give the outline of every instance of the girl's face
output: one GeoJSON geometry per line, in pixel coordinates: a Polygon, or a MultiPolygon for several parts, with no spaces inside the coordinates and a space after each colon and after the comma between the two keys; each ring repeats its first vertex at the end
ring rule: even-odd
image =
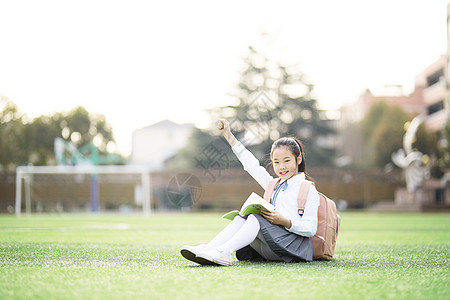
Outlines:
{"type": "Polygon", "coordinates": [[[272,161],[274,170],[277,176],[282,179],[288,179],[298,174],[298,166],[302,160],[302,156],[299,156],[297,159],[294,155],[287,147],[281,146],[283,147],[278,147],[273,150],[272,157],[272,161]]]}

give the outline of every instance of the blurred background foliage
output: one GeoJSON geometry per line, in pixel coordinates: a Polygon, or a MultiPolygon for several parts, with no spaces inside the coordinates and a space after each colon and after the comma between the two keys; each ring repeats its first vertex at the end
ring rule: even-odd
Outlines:
{"type": "MultiPolygon", "coordinates": [[[[305,155],[309,165],[332,165],[336,150],[331,141],[336,132],[326,115],[326,111],[320,110],[317,105],[317,101],[313,96],[313,85],[309,83],[297,65],[285,65],[278,61],[265,56],[253,47],[249,47],[247,56],[243,58],[243,68],[236,89],[231,95],[236,99],[235,103],[223,107],[219,107],[210,111],[212,123],[209,130],[203,131],[199,129],[195,132],[190,144],[177,155],[171,162],[170,166],[174,168],[182,166],[187,167],[195,167],[195,156],[216,137],[210,137],[218,134],[215,124],[219,118],[225,118],[229,120],[233,132],[239,140],[243,142],[259,159],[264,161],[269,158],[267,154],[273,141],[283,136],[298,136],[305,145],[305,155]]],[[[222,138],[222,142],[214,144],[225,151],[230,148],[222,138]]],[[[230,163],[234,165],[237,159],[232,157],[230,163]]],[[[232,152],[225,152],[232,156],[232,152]]]]}
{"type": "MultiPolygon", "coordinates": [[[[247,55],[243,57],[240,77],[231,95],[234,100],[230,105],[210,109],[211,124],[208,129],[195,128],[189,143],[165,163],[168,169],[200,169],[198,155],[213,146],[216,155],[220,155],[226,163],[227,168],[240,167],[240,163],[230,150],[229,146],[216,130],[216,123],[219,118],[229,119],[233,133],[263,162],[269,162],[268,153],[273,141],[283,136],[296,136],[303,141],[305,148],[305,156],[308,166],[319,167],[333,167],[359,169],[394,169],[391,158],[392,153],[403,147],[402,140],[410,117],[400,108],[381,101],[372,105],[362,121],[349,124],[342,128],[336,119],[330,117],[329,112],[320,109],[314,95],[314,85],[310,83],[302,72],[298,64],[289,65],[272,58],[253,47],[249,47],[247,55]]],[[[102,114],[90,114],[84,107],[77,107],[68,112],[56,112],[50,115],[45,115],[29,120],[12,101],[0,95],[0,167],[4,170],[12,170],[19,165],[55,165],[54,140],[58,138],[72,142],[79,148],[92,144],[98,148],[101,154],[107,154],[115,151],[113,130],[102,114]]],[[[448,122],[442,132],[430,133],[422,125],[417,132],[414,148],[428,155],[432,176],[439,178],[450,166],[450,126],[448,122]]]]}
{"type": "MultiPolygon", "coordinates": [[[[287,65],[263,55],[254,48],[249,46],[247,55],[243,59],[243,67],[237,86],[232,94],[236,103],[210,110],[211,125],[209,130],[196,129],[188,145],[167,163],[170,169],[186,169],[199,168],[197,158],[212,142],[220,153],[225,153],[231,166],[241,166],[230,150],[225,140],[219,136],[216,127],[216,121],[220,118],[229,119],[233,133],[263,162],[267,162],[269,158],[268,153],[274,140],[282,136],[297,136],[304,142],[307,165],[315,167],[334,167],[358,169],[384,169],[388,171],[394,168],[391,157],[392,153],[403,147],[403,136],[411,117],[399,107],[388,104],[382,101],[373,104],[363,119],[358,122],[351,123],[342,128],[338,125],[338,121],[329,117],[327,112],[319,109],[313,91],[314,86],[308,82],[298,65],[287,65]]],[[[448,142],[439,144],[438,133],[429,133],[422,124],[417,132],[413,148],[427,155],[433,176],[440,177],[449,164],[448,142]]],[[[447,141],[450,139],[447,126],[447,141]]]]}
{"type": "Polygon", "coordinates": [[[68,112],[56,112],[50,115],[43,115],[30,120],[23,114],[19,110],[17,106],[10,100],[5,97],[0,96],[0,165],[2,169],[9,170],[13,170],[16,166],[29,164],[38,165],[56,165],[54,149],[55,138],[61,138],[66,141],[71,141],[79,148],[92,143],[103,153],[107,153],[114,149],[114,144],[113,129],[107,122],[105,116],[97,114],[90,114],[84,107],[77,107],[68,112]]]}

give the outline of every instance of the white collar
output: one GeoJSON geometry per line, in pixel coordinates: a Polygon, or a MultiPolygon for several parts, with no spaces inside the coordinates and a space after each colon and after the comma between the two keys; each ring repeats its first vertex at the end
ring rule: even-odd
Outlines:
{"type": "MultiPolygon", "coordinates": [[[[304,172],[300,172],[300,173],[288,179],[287,179],[287,183],[290,184],[299,184],[304,180],[306,179],[304,172]]],[[[281,182],[280,180],[280,184],[286,181],[286,180],[282,180],[281,182]]]]}

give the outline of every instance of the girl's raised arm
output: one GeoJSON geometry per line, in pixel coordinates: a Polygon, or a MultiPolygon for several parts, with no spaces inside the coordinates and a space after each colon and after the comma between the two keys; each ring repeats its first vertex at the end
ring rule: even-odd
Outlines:
{"type": "Polygon", "coordinates": [[[242,164],[245,170],[260,184],[263,189],[266,189],[269,183],[273,178],[267,171],[264,167],[262,167],[256,157],[241,144],[231,132],[230,125],[228,121],[224,119],[220,119],[217,124],[217,127],[224,137],[228,142],[232,148],[233,151],[242,164]]]}
{"type": "Polygon", "coordinates": [[[233,147],[238,141],[232,133],[231,131],[229,122],[225,119],[219,119],[217,126],[218,129],[222,134],[226,140],[227,140],[231,147],[233,147]]]}

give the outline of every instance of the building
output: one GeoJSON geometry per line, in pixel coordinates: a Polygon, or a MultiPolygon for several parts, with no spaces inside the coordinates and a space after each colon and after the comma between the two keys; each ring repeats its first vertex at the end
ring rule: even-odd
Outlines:
{"type": "Polygon", "coordinates": [[[416,78],[416,84],[424,86],[423,99],[426,109],[427,118],[425,122],[427,128],[431,131],[440,131],[449,118],[450,114],[450,51],[450,3],[447,7],[447,49],[446,53],[440,56],[440,58],[431,64],[421,73],[416,78]]]}
{"type": "Polygon", "coordinates": [[[194,124],[190,123],[186,124],[178,124],[168,120],[164,120],[157,123],[134,131],[132,137],[132,151],[130,159],[130,164],[141,164],[146,165],[153,169],[159,169],[163,166],[164,161],[176,154],[176,152],[187,144],[188,140],[194,129],[194,124]]]}
{"type": "Polygon", "coordinates": [[[426,116],[425,124],[427,129],[432,132],[439,132],[449,119],[450,113],[450,12],[450,3],[447,7],[447,49],[446,53],[441,55],[440,58],[433,62],[415,77],[415,89],[410,95],[403,95],[398,88],[394,95],[390,92],[380,95],[374,95],[368,90],[360,96],[358,100],[351,104],[341,109],[341,127],[345,127],[346,124],[357,122],[363,119],[371,105],[378,101],[384,101],[387,103],[399,106],[412,117],[424,113],[426,116]]]}
{"type": "MultiPolygon", "coordinates": [[[[447,7],[447,51],[415,77],[415,89],[410,95],[404,95],[399,89],[394,93],[388,92],[383,95],[374,95],[368,90],[359,97],[355,103],[341,109],[341,128],[346,128],[350,124],[361,121],[374,103],[381,101],[401,107],[412,118],[421,114],[425,115],[424,122],[427,131],[437,133],[439,137],[443,128],[450,119],[450,3],[447,7]]],[[[450,174],[448,169],[446,175],[439,179],[431,178],[423,180],[420,188],[412,192],[405,189],[397,189],[394,203],[383,204],[389,209],[408,209],[417,210],[450,208],[450,174]]],[[[343,144],[343,158],[355,159],[358,152],[354,150],[358,145],[347,143],[346,135],[342,135],[343,144]]]]}
{"type": "Polygon", "coordinates": [[[353,103],[341,108],[341,127],[345,127],[347,124],[361,121],[366,115],[372,105],[378,102],[385,102],[389,104],[398,106],[408,114],[412,118],[426,111],[426,105],[424,104],[423,95],[424,87],[416,84],[414,91],[406,96],[402,91],[401,86],[385,86],[385,92],[381,95],[375,95],[368,89],[353,103]]]}

